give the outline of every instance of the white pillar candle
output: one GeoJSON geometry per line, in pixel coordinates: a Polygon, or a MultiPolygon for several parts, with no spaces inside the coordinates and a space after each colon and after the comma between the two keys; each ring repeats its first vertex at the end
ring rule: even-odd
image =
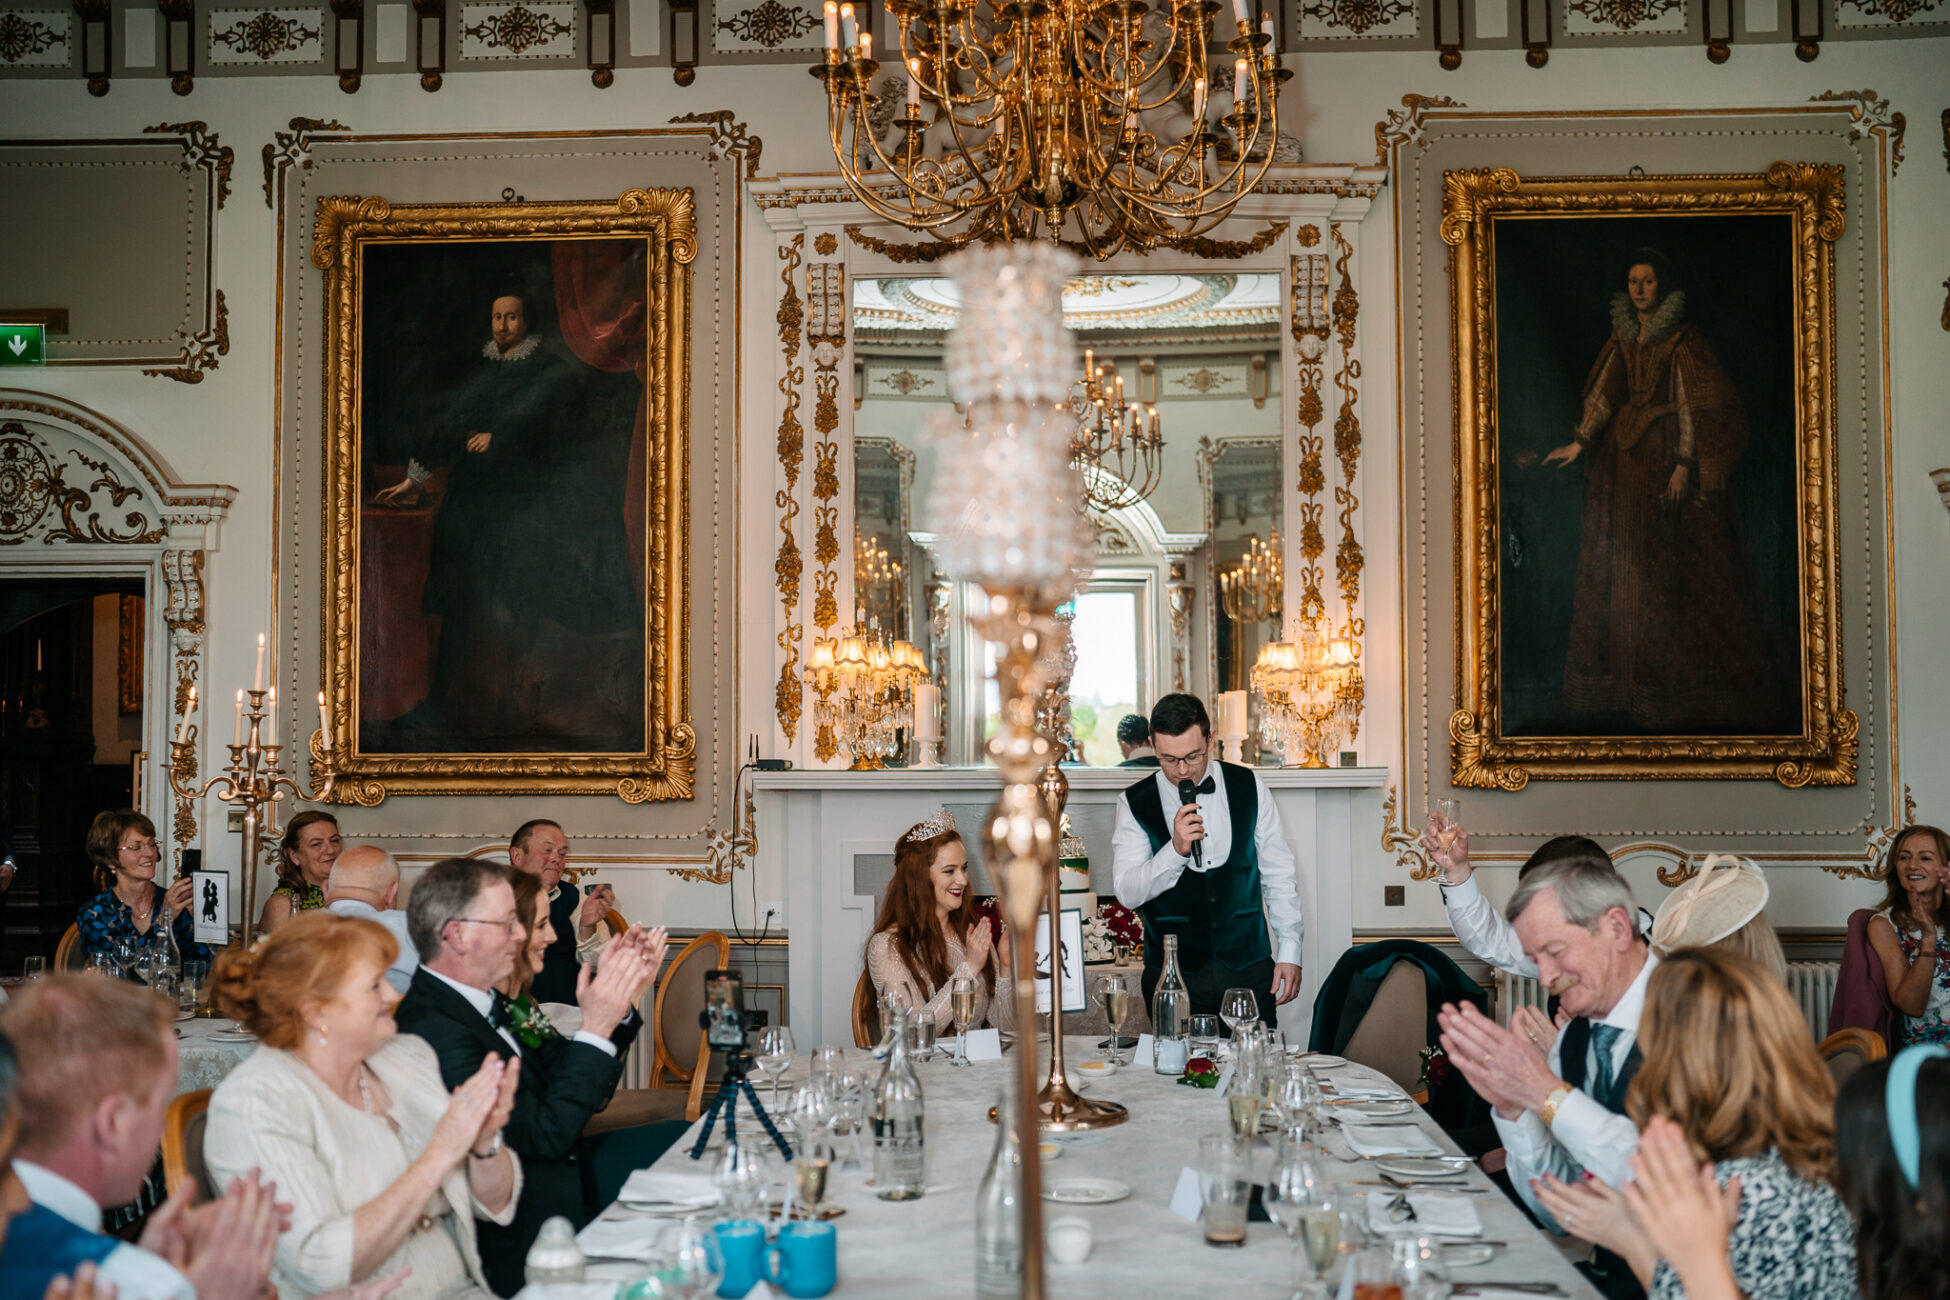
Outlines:
{"type": "Polygon", "coordinates": [[[1243,28],[1249,28],[1250,20],[1247,0],[1233,0],[1233,6],[1237,23],[1243,28]]]}
{"type": "Polygon", "coordinates": [[[240,747],[243,743],[242,727],[244,691],[240,688],[236,694],[236,709],[234,721],[232,745],[240,747]]]}
{"type": "Polygon", "coordinates": [[[918,59],[908,60],[908,73],[906,87],[906,103],[910,109],[918,109],[920,102],[920,67],[918,59]]]}
{"type": "Polygon", "coordinates": [[[1269,43],[1268,52],[1275,52],[1277,48],[1277,41],[1275,21],[1270,14],[1262,17],[1261,28],[1269,43]]]}
{"type": "Polygon", "coordinates": [[[264,686],[264,674],[266,637],[261,632],[258,637],[253,689],[262,690],[264,686]]]}
{"type": "Polygon", "coordinates": [[[268,694],[265,706],[266,714],[266,737],[263,743],[268,746],[276,746],[277,741],[276,703],[275,685],[268,694]]]}
{"type": "Polygon", "coordinates": [[[1247,63],[1243,58],[1235,62],[1234,100],[1240,107],[1243,112],[1246,107],[1248,80],[1247,63]]]}
{"type": "Polygon", "coordinates": [[[933,741],[940,737],[939,716],[940,691],[938,687],[927,683],[918,683],[914,688],[915,732],[917,739],[933,741]]]}
{"type": "Polygon", "coordinates": [[[321,742],[323,751],[328,752],[332,749],[332,734],[329,724],[324,694],[320,691],[317,696],[318,712],[321,735],[321,742]]]}
{"type": "Polygon", "coordinates": [[[825,48],[836,51],[839,45],[840,36],[838,6],[835,0],[826,0],[824,7],[824,26],[825,48]]]}
{"type": "Polygon", "coordinates": [[[839,17],[844,45],[850,49],[858,44],[858,36],[852,3],[844,3],[839,6],[839,17]]]}
{"type": "Polygon", "coordinates": [[[862,31],[860,35],[860,56],[863,61],[871,61],[872,35],[870,31],[862,31]]]}
{"type": "Polygon", "coordinates": [[[1205,113],[1207,86],[1206,80],[1202,77],[1195,80],[1194,84],[1192,102],[1192,116],[1197,123],[1202,126],[1205,113]]]}
{"type": "Polygon", "coordinates": [[[180,720],[177,735],[177,744],[188,744],[188,737],[187,733],[191,718],[195,711],[196,687],[192,684],[187,693],[185,710],[180,720]]]}

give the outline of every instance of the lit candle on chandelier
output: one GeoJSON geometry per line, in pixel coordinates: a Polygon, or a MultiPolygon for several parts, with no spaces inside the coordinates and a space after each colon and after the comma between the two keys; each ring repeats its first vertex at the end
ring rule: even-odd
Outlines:
{"type": "Polygon", "coordinates": [[[910,59],[907,64],[908,70],[905,101],[910,111],[910,115],[917,115],[920,102],[920,79],[921,71],[918,59],[910,59]]]}
{"type": "Polygon", "coordinates": [[[321,690],[317,695],[318,714],[320,726],[322,751],[329,753],[332,748],[332,733],[329,725],[324,694],[321,690]]]}
{"type": "Polygon", "coordinates": [[[1250,28],[1250,18],[1248,8],[1248,0],[1233,0],[1233,6],[1237,23],[1243,31],[1250,28]]]}
{"type": "Polygon", "coordinates": [[[863,62],[871,60],[872,36],[871,31],[861,31],[860,36],[860,57],[863,62]]]}
{"type": "Polygon", "coordinates": [[[852,3],[844,3],[839,6],[838,13],[844,45],[850,49],[858,44],[858,35],[852,3]]]}
{"type": "Polygon", "coordinates": [[[825,48],[829,50],[837,50],[840,38],[839,15],[839,7],[835,0],[826,0],[824,7],[824,26],[825,48]]]}
{"type": "Polygon", "coordinates": [[[1248,85],[1249,76],[1247,60],[1241,59],[1235,62],[1234,99],[1241,112],[1247,111],[1248,85]]]}
{"type": "Polygon", "coordinates": [[[1201,77],[1195,80],[1193,89],[1192,104],[1192,115],[1195,121],[1202,127],[1205,112],[1207,84],[1205,79],[1201,77]]]}
{"type": "Polygon", "coordinates": [[[193,684],[189,689],[187,694],[185,710],[180,720],[177,735],[177,743],[180,745],[189,743],[187,733],[191,717],[195,711],[196,693],[196,688],[193,684]]]}
{"type": "Polygon", "coordinates": [[[1262,18],[1261,27],[1262,33],[1267,37],[1268,43],[1267,49],[1269,53],[1277,52],[1277,41],[1275,21],[1270,14],[1264,14],[1262,18]]]}

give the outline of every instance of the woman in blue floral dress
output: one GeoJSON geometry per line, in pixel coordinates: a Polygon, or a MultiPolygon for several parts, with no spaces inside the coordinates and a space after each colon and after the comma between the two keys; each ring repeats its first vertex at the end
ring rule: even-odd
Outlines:
{"type": "Polygon", "coordinates": [[[192,880],[186,873],[166,890],[155,882],[160,857],[153,823],[141,813],[127,810],[103,812],[96,817],[85,839],[86,852],[95,868],[96,883],[104,890],[82,908],[76,922],[83,954],[114,956],[118,945],[126,940],[138,960],[158,941],[162,930],[154,921],[163,907],[173,912],[172,930],[181,960],[209,960],[210,949],[193,941],[194,923],[191,907],[192,880]]]}
{"type": "Polygon", "coordinates": [[[1932,826],[1911,826],[1898,835],[1885,858],[1886,897],[1868,927],[1868,940],[1881,962],[1896,1017],[1895,1032],[1898,1047],[1915,1043],[1950,1043],[1950,888],[1950,836],[1932,826]]]}

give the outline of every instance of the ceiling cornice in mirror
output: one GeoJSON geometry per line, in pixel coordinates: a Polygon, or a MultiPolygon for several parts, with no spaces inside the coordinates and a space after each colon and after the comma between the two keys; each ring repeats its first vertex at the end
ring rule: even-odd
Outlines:
{"type": "MultiPolygon", "coordinates": [[[[1065,287],[1062,304],[1065,327],[1083,333],[1228,330],[1277,327],[1282,316],[1281,286],[1278,274],[1098,274],[1075,277],[1065,287]]],[[[946,279],[898,277],[856,280],[853,307],[855,328],[860,331],[939,333],[952,329],[961,318],[961,305],[956,284],[946,279]]]]}

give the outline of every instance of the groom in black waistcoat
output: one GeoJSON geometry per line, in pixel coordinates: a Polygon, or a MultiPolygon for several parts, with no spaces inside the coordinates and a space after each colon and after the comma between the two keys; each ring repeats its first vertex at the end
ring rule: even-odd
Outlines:
{"type": "Polygon", "coordinates": [[[1150,715],[1150,731],[1159,769],[1128,788],[1118,802],[1113,848],[1115,892],[1120,903],[1139,912],[1146,932],[1143,992],[1148,1005],[1163,970],[1163,935],[1178,936],[1180,971],[1190,991],[1193,1014],[1217,1014],[1224,990],[1238,986],[1254,990],[1263,1022],[1276,1023],[1274,1008],[1295,998],[1300,988],[1303,920],[1298,896],[1296,863],[1267,786],[1252,769],[1212,759],[1210,718],[1201,700],[1187,693],[1162,696],[1150,715]]]}

